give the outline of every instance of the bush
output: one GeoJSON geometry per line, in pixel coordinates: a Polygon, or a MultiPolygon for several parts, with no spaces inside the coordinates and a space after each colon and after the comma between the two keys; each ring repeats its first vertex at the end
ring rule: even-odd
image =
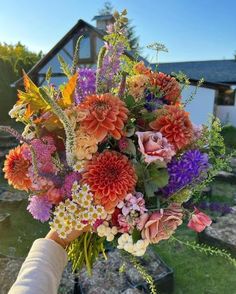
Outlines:
{"type": "Polygon", "coordinates": [[[225,143],[226,147],[232,149],[236,149],[236,127],[235,127],[231,125],[227,125],[223,127],[222,131],[222,135],[224,138],[225,143]]]}

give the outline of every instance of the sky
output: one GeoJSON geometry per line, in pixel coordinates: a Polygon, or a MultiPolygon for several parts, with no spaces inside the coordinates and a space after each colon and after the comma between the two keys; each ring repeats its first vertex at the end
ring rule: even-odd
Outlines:
{"type": "MultiPolygon", "coordinates": [[[[169,51],[168,53],[160,53],[159,58],[159,62],[187,61],[200,60],[232,59],[236,50],[236,19],[235,15],[236,7],[236,0],[200,0],[112,0],[111,2],[115,9],[120,11],[127,7],[129,17],[135,27],[136,33],[139,37],[139,44],[144,47],[143,55],[155,61],[155,53],[145,47],[152,42],[159,42],[165,44],[169,51]]],[[[41,50],[46,54],[71,28],[80,18],[94,25],[92,19],[103,6],[104,0],[11,0],[0,0],[0,42],[5,42],[13,44],[20,41],[30,49],[37,52],[41,50]]]]}

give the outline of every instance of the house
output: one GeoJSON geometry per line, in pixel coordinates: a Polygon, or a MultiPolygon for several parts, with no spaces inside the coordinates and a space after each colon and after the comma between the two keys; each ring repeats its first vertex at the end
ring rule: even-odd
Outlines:
{"type": "Polygon", "coordinates": [[[193,86],[194,82],[204,78],[205,82],[201,88],[200,87],[193,102],[189,104],[188,108],[193,117],[196,122],[204,121],[208,112],[213,112],[221,121],[224,125],[228,123],[236,126],[236,58],[231,60],[215,60],[203,61],[183,62],[163,63],[159,64],[158,69],[163,72],[169,74],[174,72],[177,73],[181,71],[187,75],[190,79],[191,85],[189,89],[182,91],[185,99],[193,90],[193,86]]]}
{"type": "MultiPolygon", "coordinates": [[[[229,122],[236,125],[236,111],[234,86],[236,79],[236,60],[226,61],[220,61],[181,62],[175,63],[163,63],[158,66],[159,70],[168,74],[181,71],[187,74],[190,79],[191,86],[183,91],[183,99],[186,99],[194,90],[199,79],[203,77],[205,80],[204,84],[199,88],[195,98],[192,103],[188,105],[188,109],[191,114],[192,121],[197,124],[203,123],[207,121],[209,114],[215,113],[224,123],[229,122]],[[231,103],[226,105],[224,103],[231,103]]],[[[62,56],[67,63],[71,66],[76,42],[79,36],[84,36],[81,42],[78,59],[79,66],[95,66],[100,48],[104,45],[103,39],[105,32],[106,26],[114,21],[113,15],[106,15],[104,16],[96,16],[92,19],[96,21],[96,27],[80,19],[75,26],[31,69],[28,73],[32,80],[38,85],[44,85],[48,68],[51,67],[52,73],[51,82],[57,86],[64,82],[66,79],[65,75],[62,73],[58,59],[58,55],[62,56]]],[[[17,87],[22,86],[22,78],[13,84],[17,87]]],[[[147,61],[140,56],[139,59],[143,61],[154,68],[155,64],[148,64],[147,61]]],[[[132,58],[132,52],[125,53],[132,58]]]]}

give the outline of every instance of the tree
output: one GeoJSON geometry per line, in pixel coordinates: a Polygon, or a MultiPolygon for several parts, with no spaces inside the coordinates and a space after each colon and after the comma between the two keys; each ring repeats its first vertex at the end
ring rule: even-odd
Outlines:
{"type": "MultiPolygon", "coordinates": [[[[127,37],[128,38],[131,50],[135,52],[135,53],[139,53],[141,52],[141,48],[139,45],[139,37],[136,35],[135,28],[131,23],[133,21],[129,20],[126,27],[127,37]]],[[[111,3],[110,1],[106,1],[103,8],[98,11],[99,15],[109,15],[113,14],[114,10],[114,8],[111,3]]]]}
{"type": "Polygon", "coordinates": [[[98,15],[110,15],[112,14],[114,9],[111,3],[112,2],[107,1],[104,3],[104,7],[101,9],[100,9],[98,13],[100,14],[98,15]]]}
{"type": "Polygon", "coordinates": [[[42,56],[42,52],[38,53],[31,52],[27,47],[18,42],[16,45],[12,45],[5,43],[0,43],[0,101],[1,105],[0,116],[0,122],[5,122],[8,118],[9,120],[8,113],[11,107],[15,104],[16,100],[16,89],[10,85],[22,76],[22,70],[29,71],[33,66],[42,56]]]}

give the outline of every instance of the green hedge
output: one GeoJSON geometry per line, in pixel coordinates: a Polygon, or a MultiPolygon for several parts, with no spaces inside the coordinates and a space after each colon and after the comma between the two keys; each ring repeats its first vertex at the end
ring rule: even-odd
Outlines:
{"type": "Polygon", "coordinates": [[[236,127],[235,127],[231,125],[227,125],[223,127],[222,132],[222,136],[223,136],[225,141],[226,147],[233,149],[236,149],[236,127]]]}

